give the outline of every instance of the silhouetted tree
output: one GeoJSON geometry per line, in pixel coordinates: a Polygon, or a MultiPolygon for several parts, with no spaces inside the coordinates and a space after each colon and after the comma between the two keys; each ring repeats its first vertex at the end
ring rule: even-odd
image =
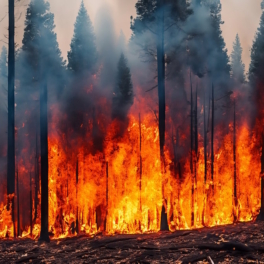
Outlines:
{"type": "Polygon", "coordinates": [[[232,77],[236,82],[240,83],[244,83],[245,81],[245,66],[243,62],[242,61],[242,49],[240,41],[238,34],[237,33],[235,41],[233,44],[233,50],[231,54],[231,61],[232,77]]]}
{"type": "Polygon", "coordinates": [[[68,68],[75,74],[79,75],[84,74],[88,72],[93,73],[95,69],[97,58],[97,53],[95,43],[95,38],[93,26],[83,2],[82,1],[78,15],[75,23],[74,30],[74,34],[70,45],[71,49],[68,53],[68,68]]]}
{"type": "Polygon", "coordinates": [[[117,118],[121,120],[125,120],[127,116],[128,112],[130,108],[133,103],[134,98],[132,81],[131,80],[131,75],[130,70],[127,64],[127,60],[122,52],[118,63],[117,76],[116,85],[114,91],[113,103],[112,112],[112,116],[113,118],[117,118]]]}
{"type": "MultiPolygon", "coordinates": [[[[188,14],[188,5],[187,1],[183,0],[172,1],[172,0],[140,0],[136,3],[137,17],[131,23],[131,28],[133,32],[132,40],[139,38],[140,43],[139,44],[147,54],[153,58],[154,57],[157,63],[157,74],[159,106],[159,127],[160,153],[162,168],[164,165],[164,156],[165,134],[165,121],[166,117],[165,110],[166,106],[165,99],[165,62],[166,64],[165,54],[168,54],[170,50],[167,46],[165,50],[165,31],[171,37],[175,29],[175,25],[179,24],[179,22],[185,20],[188,14]],[[149,34],[152,34],[152,38],[148,38],[149,34]],[[141,37],[145,34],[147,37],[141,37]]],[[[165,208],[162,208],[161,219],[161,230],[168,230],[167,216],[165,208]]]]}
{"type": "Polygon", "coordinates": [[[15,86],[15,19],[14,0],[9,0],[9,33],[8,56],[8,150],[7,157],[8,155],[7,162],[7,193],[9,197],[8,204],[11,203],[12,207],[12,213],[13,225],[14,223],[14,204],[15,182],[15,96],[14,92],[15,86]]]}

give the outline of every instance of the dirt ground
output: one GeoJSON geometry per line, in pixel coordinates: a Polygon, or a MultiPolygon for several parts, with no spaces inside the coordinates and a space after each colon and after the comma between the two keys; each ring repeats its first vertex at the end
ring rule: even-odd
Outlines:
{"type": "Polygon", "coordinates": [[[210,229],[206,228],[199,230],[183,231],[149,234],[124,235],[106,236],[99,235],[92,237],[84,235],[80,235],[76,237],[57,240],[53,240],[48,244],[28,239],[12,240],[0,240],[0,263],[75,263],[179,263],[264,263],[264,222],[256,222],[254,223],[242,223],[230,226],[215,227],[210,229]]]}

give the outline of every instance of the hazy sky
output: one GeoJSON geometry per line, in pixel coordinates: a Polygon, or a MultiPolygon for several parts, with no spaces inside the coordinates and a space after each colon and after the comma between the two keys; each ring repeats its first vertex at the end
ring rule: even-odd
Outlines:
{"type": "MultiPolygon", "coordinates": [[[[230,53],[232,49],[232,44],[235,38],[235,35],[238,33],[241,39],[244,51],[243,58],[247,68],[250,61],[250,50],[260,19],[261,13],[260,4],[261,0],[221,0],[222,4],[222,17],[225,23],[222,27],[223,31],[223,35],[228,49],[228,53],[230,53]]],[[[76,17],[81,1],[82,0],[49,0],[51,7],[51,11],[54,13],[55,17],[56,30],[60,47],[65,60],[66,58],[73,32],[73,28],[76,17]]],[[[92,20],[94,22],[97,11],[103,5],[108,3],[112,10],[115,26],[116,34],[118,34],[122,29],[128,39],[131,33],[130,28],[130,17],[131,15],[135,16],[135,4],[138,0],[84,0],[85,5],[92,20]]],[[[16,42],[20,45],[23,32],[26,6],[29,0],[22,0],[22,2],[18,4],[16,9],[17,17],[22,13],[21,17],[17,22],[16,42]]],[[[5,43],[7,39],[3,36],[7,34],[7,16],[8,0],[0,0],[0,29],[0,40],[5,43]]]]}

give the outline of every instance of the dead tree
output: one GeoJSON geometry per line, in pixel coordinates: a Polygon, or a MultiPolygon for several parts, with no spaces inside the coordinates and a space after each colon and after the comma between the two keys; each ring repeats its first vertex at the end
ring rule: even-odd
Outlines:
{"type": "Polygon", "coordinates": [[[50,241],[49,237],[48,226],[48,194],[49,196],[48,189],[48,115],[47,111],[48,111],[47,105],[48,103],[47,80],[47,75],[43,73],[42,85],[40,91],[40,136],[41,158],[41,231],[39,240],[48,242],[50,241]]]}
{"type": "MultiPolygon", "coordinates": [[[[141,125],[141,116],[139,112],[139,130],[140,146],[140,178],[139,183],[140,199],[140,215],[142,211],[141,191],[142,187],[142,157],[141,153],[142,149],[142,142],[141,125]]],[[[141,220],[140,218],[139,225],[139,229],[141,232],[141,220]]]]}
{"type": "Polygon", "coordinates": [[[38,139],[37,130],[36,132],[36,147],[35,164],[35,195],[34,206],[35,210],[34,221],[36,221],[38,215],[37,214],[38,201],[39,187],[39,156],[38,143],[38,139]]]}
{"type": "Polygon", "coordinates": [[[14,204],[15,182],[15,100],[14,96],[15,76],[15,17],[14,0],[9,0],[9,27],[8,60],[8,133],[7,168],[7,191],[8,199],[7,204],[9,209],[11,204],[12,212],[12,216],[14,231],[15,233],[15,221],[14,204]]]}
{"type": "Polygon", "coordinates": [[[106,162],[106,210],[105,225],[105,230],[107,233],[107,225],[108,209],[108,176],[109,178],[108,169],[108,162],[106,162]]]}
{"type": "Polygon", "coordinates": [[[262,144],[261,167],[261,205],[260,212],[257,218],[257,220],[262,221],[264,221],[264,132],[262,132],[262,144]]]}
{"type": "Polygon", "coordinates": [[[191,202],[192,200],[191,207],[191,226],[195,225],[194,224],[194,187],[193,162],[193,152],[194,148],[193,143],[193,91],[192,87],[191,70],[190,72],[190,78],[191,96],[191,102],[190,121],[190,137],[191,143],[190,160],[190,169],[191,173],[192,189],[192,193],[191,202]]]}
{"type": "MultiPolygon", "coordinates": [[[[233,135],[233,153],[234,171],[234,204],[236,208],[237,206],[237,181],[236,164],[236,103],[234,100],[234,112],[233,135]]],[[[235,212],[234,214],[234,220],[235,222],[237,220],[237,216],[235,212]]]]}
{"type": "Polygon", "coordinates": [[[18,167],[17,170],[17,235],[19,238],[20,234],[20,207],[19,192],[19,182],[18,171],[18,167]]]}
{"type": "Polygon", "coordinates": [[[213,184],[214,176],[214,123],[215,115],[214,110],[215,112],[214,101],[215,103],[214,98],[214,85],[212,85],[212,113],[211,130],[211,174],[212,186],[214,190],[214,182],[213,184]]]}
{"type": "Polygon", "coordinates": [[[207,178],[207,134],[206,117],[206,103],[205,98],[206,96],[204,92],[204,184],[206,184],[207,178]]]}
{"type": "Polygon", "coordinates": [[[78,203],[78,186],[79,176],[78,163],[78,159],[77,157],[76,168],[76,232],[78,235],[79,231],[79,214],[78,210],[79,212],[78,203]]]}
{"type": "Polygon", "coordinates": [[[33,208],[32,193],[32,182],[31,171],[30,173],[30,200],[29,198],[30,206],[30,235],[32,236],[33,227],[32,214],[33,208]]]}
{"type": "MultiPolygon", "coordinates": [[[[159,129],[160,149],[160,153],[162,172],[165,168],[164,146],[165,144],[165,106],[166,108],[165,101],[165,62],[164,39],[164,5],[163,0],[157,0],[157,13],[158,11],[157,18],[157,58],[158,80],[158,86],[159,108],[159,129]]],[[[168,222],[166,208],[165,209],[166,203],[164,195],[164,191],[163,180],[162,181],[162,191],[163,205],[161,215],[160,231],[169,231],[168,222]]]]}

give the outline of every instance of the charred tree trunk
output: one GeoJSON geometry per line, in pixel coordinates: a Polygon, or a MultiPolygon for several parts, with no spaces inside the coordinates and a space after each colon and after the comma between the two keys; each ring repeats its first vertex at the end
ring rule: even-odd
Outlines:
{"type": "Polygon", "coordinates": [[[15,21],[14,4],[14,0],[9,0],[9,33],[8,56],[8,136],[7,171],[7,188],[8,202],[7,200],[8,210],[9,210],[11,204],[12,212],[12,216],[14,231],[15,236],[15,221],[14,204],[15,182],[15,100],[14,96],[15,76],[15,21]]]}
{"type": "Polygon", "coordinates": [[[181,167],[179,153],[180,143],[179,128],[177,128],[176,141],[176,159],[178,170],[179,176],[179,180],[180,182],[182,178],[181,171],[181,167]]]}
{"type": "Polygon", "coordinates": [[[32,193],[32,182],[31,171],[30,174],[30,235],[32,236],[33,227],[32,214],[33,208],[32,193]]]}
{"type": "MultiPolygon", "coordinates": [[[[159,108],[159,127],[160,149],[160,153],[162,172],[165,168],[164,148],[165,142],[165,63],[164,40],[164,5],[163,0],[157,0],[157,9],[158,15],[157,19],[158,23],[157,28],[158,28],[157,35],[157,59],[158,81],[158,86],[159,108]]],[[[165,231],[169,230],[167,216],[166,208],[164,206],[164,202],[166,206],[166,202],[164,196],[164,191],[163,193],[164,187],[162,182],[162,188],[163,206],[161,214],[161,219],[160,230],[165,231]]],[[[162,181],[163,183],[163,178],[162,181]]]]}
{"type": "Polygon", "coordinates": [[[18,168],[17,171],[17,235],[19,238],[20,234],[20,208],[19,193],[19,181],[18,172],[18,168]]]}
{"type": "Polygon", "coordinates": [[[192,189],[192,193],[191,214],[191,225],[193,228],[194,222],[194,183],[193,166],[193,152],[194,148],[193,143],[193,91],[192,87],[191,70],[190,72],[190,77],[191,95],[191,103],[190,120],[191,118],[190,127],[190,137],[191,143],[190,160],[190,167],[191,173],[192,189]]]}
{"type": "MultiPolygon", "coordinates": [[[[233,153],[234,171],[234,203],[235,209],[237,206],[237,182],[236,165],[236,103],[234,100],[234,122],[233,127],[234,131],[233,132],[233,153]]],[[[237,216],[235,211],[234,213],[234,219],[235,223],[237,220],[237,216]]]]}
{"type": "MultiPolygon", "coordinates": [[[[198,87],[196,87],[196,98],[195,113],[195,147],[196,161],[198,157],[198,87]]],[[[195,176],[196,178],[196,175],[195,176]]]]}
{"type": "Polygon", "coordinates": [[[108,162],[106,162],[106,210],[105,225],[105,230],[107,233],[107,225],[108,209],[108,176],[109,178],[108,171],[108,162]]]}
{"type": "Polygon", "coordinates": [[[212,115],[211,132],[211,174],[212,186],[214,190],[214,182],[213,184],[214,176],[214,118],[215,118],[214,114],[215,116],[214,109],[215,111],[214,106],[214,85],[212,85],[212,115]]]}
{"type": "MultiPolygon", "coordinates": [[[[206,201],[206,191],[207,173],[207,132],[206,115],[206,94],[204,90],[204,201],[202,215],[202,225],[205,226],[205,219],[206,201]]],[[[210,100],[209,103],[210,105],[210,100]]]]}
{"type": "Polygon", "coordinates": [[[39,240],[49,242],[48,223],[48,112],[47,114],[48,109],[47,105],[48,103],[47,80],[47,75],[43,74],[42,86],[40,90],[40,137],[41,159],[41,231],[39,240]]]}
{"type": "Polygon", "coordinates": [[[257,218],[257,220],[262,221],[264,221],[264,131],[262,134],[262,147],[261,164],[261,205],[260,212],[257,218]]]}
{"type": "Polygon", "coordinates": [[[78,235],[79,231],[79,215],[78,200],[78,183],[79,177],[78,173],[79,175],[78,170],[78,160],[77,158],[76,167],[76,232],[78,235]]]}
{"type": "Polygon", "coordinates": [[[204,95],[204,184],[206,184],[207,178],[207,134],[206,117],[206,109],[205,96],[205,92],[204,95]]]}
{"type": "MultiPolygon", "coordinates": [[[[142,142],[141,125],[141,116],[139,113],[139,130],[140,146],[140,178],[139,183],[140,199],[140,215],[142,211],[141,191],[142,187],[142,158],[141,154],[142,148],[142,142]]],[[[141,218],[139,221],[139,229],[141,232],[141,218]]]]}
{"type": "Polygon", "coordinates": [[[37,130],[36,133],[36,148],[35,165],[35,199],[34,203],[35,202],[34,206],[35,210],[34,220],[36,221],[37,217],[38,217],[37,212],[38,202],[39,186],[39,158],[38,143],[38,139],[37,130]]]}

